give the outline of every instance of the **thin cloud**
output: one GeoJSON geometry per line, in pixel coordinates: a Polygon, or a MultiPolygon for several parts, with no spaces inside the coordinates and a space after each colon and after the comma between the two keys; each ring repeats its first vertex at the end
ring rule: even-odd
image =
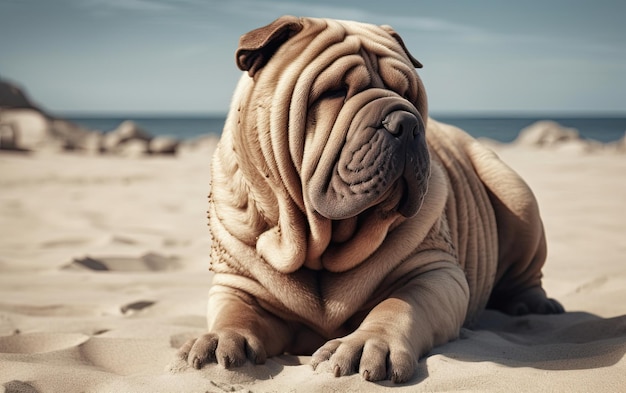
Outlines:
{"type": "Polygon", "coordinates": [[[234,16],[258,19],[267,19],[267,23],[281,15],[290,14],[298,16],[323,17],[330,17],[337,19],[354,20],[371,23],[388,24],[399,29],[438,33],[463,34],[485,34],[483,30],[477,27],[457,23],[443,19],[428,17],[410,17],[391,14],[383,14],[355,7],[347,7],[339,5],[290,2],[286,2],[267,0],[242,0],[225,2],[218,6],[221,10],[234,16]]]}
{"type": "Polygon", "coordinates": [[[429,17],[409,17],[403,16],[389,15],[384,17],[389,21],[387,23],[398,29],[410,30],[414,30],[422,32],[459,34],[463,35],[470,34],[475,35],[479,34],[484,35],[488,34],[483,29],[475,26],[461,24],[442,19],[429,17]]]}
{"type": "Polygon", "coordinates": [[[171,2],[154,0],[82,0],[75,3],[80,7],[98,13],[112,13],[129,11],[148,12],[157,12],[170,11],[177,8],[177,4],[171,2]]]}
{"type": "Polygon", "coordinates": [[[269,0],[239,0],[229,1],[167,0],[76,0],[76,5],[101,14],[111,14],[130,11],[166,14],[174,11],[178,14],[183,14],[201,12],[212,20],[243,20],[264,21],[268,23],[281,15],[290,14],[298,16],[323,17],[331,17],[337,19],[354,20],[371,23],[390,25],[397,29],[409,31],[455,35],[477,38],[487,36],[487,32],[476,26],[462,24],[440,18],[428,17],[417,17],[388,14],[383,14],[357,7],[352,7],[330,4],[288,2],[269,0]]]}
{"type": "Polygon", "coordinates": [[[403,34],[436,34],[438,40],[443,40],[471,45],[478,45],[496,48],[509,45],[542,47],[562,52],[569,52],[575,50],[601,54],[616,54],[624,48],[605,42],[596,42],[592,40],[569,39],[565,37],[547,37],[530,32],[523,34],[513,34],[494,30],[481,26],[458,22],[443,18],[424,16],[411,16],[377,12],[356,6],[351,7],[340,4],[324,4],[309,2],[269,0],[235,0],[226,2],[209,2],[212,10],[225,15],[226,19],[242,19],[267,23],[281,15],[290,14],[298,16],[327,17],[390,25],[403,34]]]}

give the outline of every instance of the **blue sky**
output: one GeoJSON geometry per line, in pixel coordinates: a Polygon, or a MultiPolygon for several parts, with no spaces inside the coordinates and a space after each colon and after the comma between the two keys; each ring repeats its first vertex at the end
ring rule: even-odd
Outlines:
{"type": "Polygon", "coordinates": [[[412,54],[425,65],[419,72],[426,86],[432,113],[626,113],[626,2],[602,0],[450,1],[333,0],[303,1],[254,0],[0,0],[0,77],[19,82],[43,108],[58,113],[144,113],[149,114],[184,113],[205,114],[226,112],[234,86],[240,74],[233,61],[239,36],[284,14],[349,19],[392,26],[400,33],[412,54]]]}

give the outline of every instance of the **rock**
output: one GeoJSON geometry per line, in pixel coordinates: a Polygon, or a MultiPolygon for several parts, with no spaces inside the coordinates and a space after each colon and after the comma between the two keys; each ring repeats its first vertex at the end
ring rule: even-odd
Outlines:
{"type": "Polygon", "coordinates": [[[62,119],[51,118],[50,123],[50,129],[53,139],[58,140],[63,142],[64,150],[75,150],[82,151],[95,149],[100,152],[101,148],[93,145],[99,143],[101,144],[102,136],[99,132],[88,130],[78,125],[62,119]]]}
{"type": "Polygon", "coordinates": [[[165,136],[157,136],[152,139],[149,143],[149,152],[152,154],[175,154],[180,143],[180,141],[174,138],[165,136]]]}
{"type": "Polygon", "coordinates": [[[535,147],[553,147],[564,142],[583,141],[576,129],[564,127],[558,123],[553,121],[544,120],[536,122],[521,130],[518,136],[513,143],[519,145],[535,147]]]}
{"type": "Polygon", "coordinates": [[[47,117],[39,111],[32,109],[4,109],[0,111],[0,127],[2,127],[3,139],[5,134],[12,139],[12,150],[37,150],[43,147],[47,143],[51,142],[51,134],[50,123],[47,117]]]}
{"type": "Polygon", "coordinates": [[[100,149],[93,147],[95,141],[101,139],[101,134],[85,129],[73,123],[60,119],[53,118],[35,109],[21,108],[17,109],[0,109],[0,127],[2,134],[2,142],[0,148],[4,149],[28,151],[44,151],[87,150],[100,149]]]}
{"type": "Polygon", "coordinates": [[[116,154],[124,157],[135,158],[141,157],[149,154],[149,142],[144,140],[138,139],[134,139],[125,142],[115,148],[113,152],[116,154]]]}
{"type": "Polygon", "coordinates": [[[152,136],[131,120],[128,120],[123,122],[114,130],[105,134],[104,143],[104,148],[108,151],[113,151],[117,149],[117,147],[131,140],[140,140],[148,142],[152,139],[152,136]]]}
{"type": "MultiPolygon", "coordinates": [[[[138,157],[150,154],[153,150],[152,143],[155,138],[132,121],[128,120],[123,122],[114,130],[104,135],[102,147],[108,153],[113,153],[128,157],[138,157]]],[[[172,149],[172,141],[157,140],[154,144],[154,149],[160,150],[161,148],[162,152],[153,151],[158,154],[164,154],[167,149],[172,149]]]]}
{"type": "Polygon", "coordinates": [[[95,154],[104,152],[129,156],[139,156],[147,154],[175,154],[181,141],[168,137],[159,137],[155,138],[132,121],[124,121],[114,130],[104,135],[100,132],[86,129],[74,123],[53,116],[34,105],[25,92],[14,84],[0,80],[0,149],[4,150],[33,151],[77,151],[95,154]]]}
{"type": "Polygon", "coordinates": [[[37,109],[37,106],[33,104],[24,90],[23,90],[15,84],[5,80],[0,80],[0,108],[18,108],[37,109]]]}
{"type": "Polygon", "coordinates": [[[122,122],[119,127],[107,134],[89,130],[66,120],[51,117],[35,109],[20,108],[16,109],[6,109],[0,109],[0,149],[4,150],[27,151],[49,151],[53,152],[70,151],[84,152],[89,154],[110,153],[125,156],[136,157],[151,154],[176,154],[180,141],[170,137],[158,137],[154,138],[147,132],[131,121],[122,122]]]}
{"type": "Polygon", "coordinates": [[[104,136],[99,132],[94,132],[89,133],[82,141],[80,148],[86,153],[93,155],[96,155],[104,152],[104,136]]]}
{"type": "Polygon", "coordinates": [[[12,125],[8,124],[4,124],[0,123],[0,150],[19,150],[18,143],[18,134],[12,125]]]}
{"type": "Polygon", "coordinates": [[[607,145],[608,148],[613,151],[620,154],[626,154],[626,132],[625,132],[623,137],[616,141],[608,144],[607,145]]]}

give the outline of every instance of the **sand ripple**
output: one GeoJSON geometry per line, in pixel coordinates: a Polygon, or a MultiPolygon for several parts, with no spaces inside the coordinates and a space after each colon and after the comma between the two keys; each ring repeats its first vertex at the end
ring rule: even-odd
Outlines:
{"type": "Polygon", "coordinates": [[[39,333],[16,334],[11,336],[6,336],[0,337],[0,353],[27,354],[34,354],[51,352],[78,346],[89,340],[89,336],[83,334],[69,333],[51,333],[43,332],[39,333]]]}

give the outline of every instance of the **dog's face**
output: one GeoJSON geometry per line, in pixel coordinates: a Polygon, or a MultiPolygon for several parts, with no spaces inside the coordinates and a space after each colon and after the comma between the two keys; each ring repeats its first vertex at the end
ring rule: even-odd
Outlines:
{"type": "Polygon", "coordinates": [[[406,217],[414,216],[419,209],[425,195],[430,171],[428,151],[425,138],[426,100],[424,88],[414,68],[421,66],[407,51],[397,34],[387,27],[319,19],[282,17],[271,24],[242,36],[237,54],[237,62],[240,68],[247,71],[257,87],[245,103],[247,129],[253,122],[259,133],[265,133],[269,142],[259,143],[268,166],[265,170],[282,179],[294,199],[305,209],[313,209],[323,217],[333,220],[341,220],[354,217],[373,207],[387,213],[398,213],[406,217]]]}

